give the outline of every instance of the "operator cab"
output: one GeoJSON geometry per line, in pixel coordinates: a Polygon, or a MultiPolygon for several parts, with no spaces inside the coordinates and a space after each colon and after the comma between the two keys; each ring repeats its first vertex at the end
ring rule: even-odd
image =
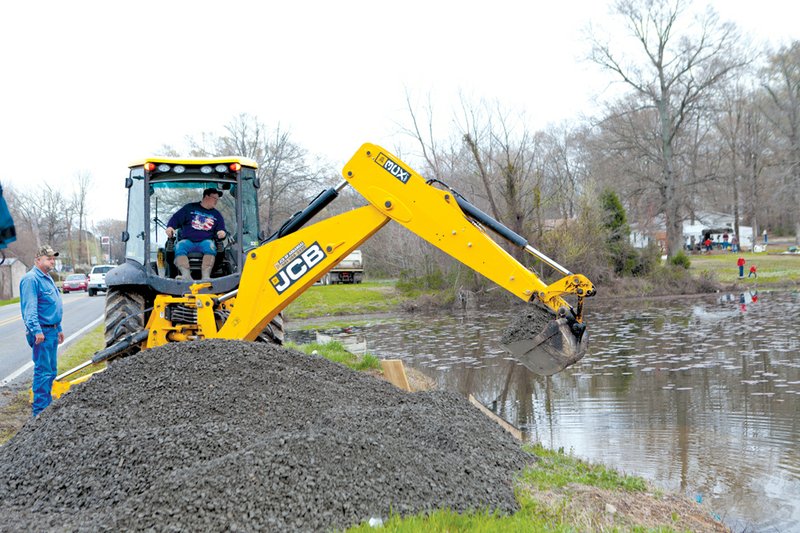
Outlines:
{"type": "MultiPolygon", "coordinates": [[[[228,157],[200,159],[152,157],[132,164],[126,186],[129,190],[127,230],[123,236],[126,241],[126,263],[137,267],[145,275],[147,285],[156,287],[159,292],[181,294],[189,280],[175,280],[179,272],[174,262],[175,245],[181,237],[179,233],[172,239],[168,239],[165,231],[170,218],[185,204],[202,201],[203,189],[214,188],[223,192],[215,207],[224,217],[226,237],[216,241],[217,252],[211,275],[212,282],[222,288],[237,285],[246,253],[259,245],[258,189],[259,183],[256,175],[257,163],[246,158],[233,156],[228,157]]],[[[189,262],[193,280],[201,279],[202,254],[189,254],[189,262]]]]}

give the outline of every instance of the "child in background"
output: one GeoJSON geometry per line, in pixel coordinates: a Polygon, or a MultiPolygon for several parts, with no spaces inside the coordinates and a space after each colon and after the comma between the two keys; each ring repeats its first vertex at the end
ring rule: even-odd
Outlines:
{"type": "Polygon", "coordinates": [[[752,276],[753,276],[757,278],[757,270],[755,265],[751,265],[748,276],[748,278],[752,276]]]}

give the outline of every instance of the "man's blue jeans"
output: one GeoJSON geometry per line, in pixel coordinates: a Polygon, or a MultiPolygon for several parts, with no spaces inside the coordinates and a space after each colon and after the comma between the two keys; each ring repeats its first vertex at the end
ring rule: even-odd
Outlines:
{"type": "Polygon", "coordinates": [[[33,403],[32,408],[33,416],[36,416],[52,402],[51,392],[52,384],[57,374],[57,363],[58,333],[57,328],[43,328],[45,339],[39,344],[34,344],[35,337],[30,333],[25,334],[27,341],[33,350],[34,373],[32,386],[33,396],[33,403]]]}
{"type": "Polygon", "coordinates": [[[175,247],[175,256],[186,256],[191,252],[199,252],[205,255],[216,255],[217,252],[215,243],[213,239],[204,240],[196,243],[186,239],[178,241],[175,247]]]}

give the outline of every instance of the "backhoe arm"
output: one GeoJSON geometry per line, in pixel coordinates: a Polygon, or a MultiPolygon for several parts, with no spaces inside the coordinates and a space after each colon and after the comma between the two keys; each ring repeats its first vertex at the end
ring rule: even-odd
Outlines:
{"type": "MultiPolygon", "coordinates": [[[[592,284],[583,275],[571,274],[551,285],[546,284],[492,240],[481,227],[466,216],[453,192],[433,187],[396,157],[378,146],[365,143],[343,169],[344,179],[368,201],[369,205],[321,221],[271,241],[251,251],[247,259],[236,299],[229,307],[229,317],[218,333],[214,334],[212,310],[208,305],[199,307],[198,323],[205,323],[202,336],[252,340],[279,312],[390,220],[395,221],[525,301],[537,299],[562,316],[571,311],[571,319],[580,323],[580,304],[576,312],[561,296],[574,293],[580,300],[595,293],[592,284]]],[[[159,344],[176,339],[161,338],[159,344]]]]}
{"type": "MultiPolygon", "coordinates": [[[[571,273],[531,247],[521,237],[480,211],[454,192],[433,187],[400,160],[379,146],[365,143],[346,165],[343,172],[345,179],[378,210],[435,246],[525,301],[536,298],[555,312],[571,306],[561,296],[574,293],[580,299],[594,294],[593,284],[582,275],[571,273]],[[482,226],[487,226],[504,238],[561,271],[566,277],[549,286],[497,244],[484,232],[482,226]]],[[[579,310],[575,317],[579,323],[581,319],[579,310]]]]}

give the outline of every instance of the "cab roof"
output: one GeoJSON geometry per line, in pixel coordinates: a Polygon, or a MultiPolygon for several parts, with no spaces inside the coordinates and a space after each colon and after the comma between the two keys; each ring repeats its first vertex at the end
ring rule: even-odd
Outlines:
{"type": "Polygon", "coordinates": [[[130,168],[141,166],[149,162],[156,163],[166,163],[172,165],[180,164],[185,165],[211,165],[232,163],[235,162],[247,167],[258,168],[258,164],[254,160],[240,156],[225,156],[210,158],[173,157],[157,156],[149,156],[145,158],[136,160],[127,166],[130,168]]]}

